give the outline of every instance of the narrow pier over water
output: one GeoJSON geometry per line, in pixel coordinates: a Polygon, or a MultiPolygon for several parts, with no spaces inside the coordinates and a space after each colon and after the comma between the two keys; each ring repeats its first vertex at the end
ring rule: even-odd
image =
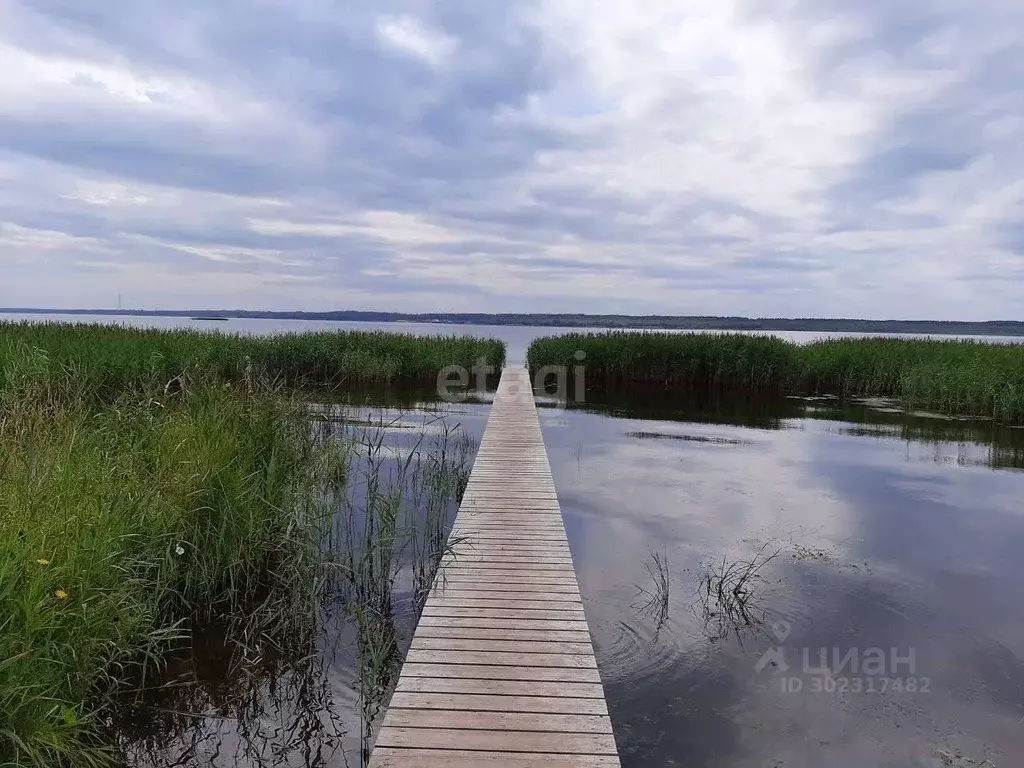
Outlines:
{"type": "Polygon", "coordinates": [[[472,473],[450,539],[453,543],[433,585],[370,759],[370,768],[525,768],[529,766],[618,768],[620,763],[540,427],[529,375],[523,367],[504,369],[472,473]]]}

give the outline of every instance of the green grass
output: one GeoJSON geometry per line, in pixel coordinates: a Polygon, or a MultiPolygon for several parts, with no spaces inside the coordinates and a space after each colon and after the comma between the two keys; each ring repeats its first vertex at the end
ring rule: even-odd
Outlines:
{"type": "Polygon", "coordinates": [[[1009,423],[1024,423],[1024,346],[974,342],[880,338],[842,339],[798,345],[774,337],[731,334],[616,332],[547,337],[535,340],[528,351],[528,364],[533,371],[547,365],[578,366],[576,352],[583,351],[587,389],[602,390],[657,388],[678,391],[705,391],[735,394],[835,394],[845,397],[895,397],[908,407],[933,410],[944,413],[992,418],[1009,423]]]}
{"type": "Polygon", "coordinates": [[[143,675],[181,630],[179,621],[197,610],[236,602],[255,587],[279,578],[273,564],[288,561],[287,574],[296,574],[312,562],[317,526],[307,489],[317,462],[312,434],[302,409],[278,395],[243,394],[210,385],[166,396],[128,392],[104,409],[93,409],[73,380],[46,379],[33,388],[0,393],[0,765],[60,766],[102,764],[108,757],[98,716],[104,701],[129,676],[143,675]]]}
{"type": "Polygon", "coordinates": [[[343,485],[346,456],[336,440],[325,440],[301,398],[302,388],[402,381],[432,382],[445,365],[501,364],[505,346],[494,340],[447,337],[420,338],[391,333],[323,333],[262,338],[182,331],[141,330],[98,325],[0,324],[0,766],[99,766],[115,761],[107,719],[117,692],[153,677],[168,648],[187,634],[187,621],[199,613],[237,610],[258,595],[308,596],[323,560],[325,488],[343,485]]]}
{"type": "Polygon", "coordinates": [[[44,376],[72,375],[87,390],[104,398],[114,396],[128,386],[164,387],[177,376],[198,371],[205,376],[240,383],[258,378],[275,381],[291,387],[320,386],[338,387],[396,382],[433,384],[440,370],[452,364],[470,369],[481,357],[490,365],[501,367],[506,352],[502,341],[465,336],[418,336],[384,332],[323,332],[259,337],[187,330],[136,329],[119,326],[0,322],[0,387],[12,371],[23,372],[27,365],[34,374],[44,376]]]}

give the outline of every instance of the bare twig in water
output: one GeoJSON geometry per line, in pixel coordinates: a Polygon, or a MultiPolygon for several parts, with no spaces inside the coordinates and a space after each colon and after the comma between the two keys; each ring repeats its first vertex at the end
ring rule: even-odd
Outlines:
{"type": "Polygon", "coordinates": [[[781,550],[765,555],[770,542],[766,542],[749,562],[741,560],[730,562],[724,556],[721,562],[709,565],[701,578],[698,588],[698,599],[706,635],[713,640],[723,639],[733,632],[738,638],[742,631],[764,624],[764,611],[757,606],[757,587],[763,580],[759,571],[780,554],[781,550]]]}
{"type": "Polygon", "coordinates": [[[667,554],[663,550],[660,554],[652,549],[644,567],[651,581],[651,589],[637,585],[639,601],[632,606],[642,617],[650,620],[654,623],[656,636],[667,622],[669,613],[670,580],[667,554]]]}

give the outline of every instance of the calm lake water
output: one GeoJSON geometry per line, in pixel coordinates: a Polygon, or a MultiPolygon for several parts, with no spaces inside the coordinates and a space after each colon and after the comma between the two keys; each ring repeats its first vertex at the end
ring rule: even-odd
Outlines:
{"type": "MultiPolygon", "coordinates": [[[[624,765],[750,768],[915,768],[1022,765],[1024,738],[1024,430],[901,412],[883,403],[841,405],[830,399],[792,399],[765,405],[728,407],[629,398],[566,409],[542,400],[541,421],[624,765]],[[743,613],[730,610],[707,585],[756,563],[741,592],[743,613]]],[[[230,705],[209,706],[193,730],[205,736],[136,763],[169,766],[340,766],[360,764],[351,628],[340,621],[326,631],[314,673],[300,674],[286,664],[271,667],[259,694],[230,705]]],[[[510,342],[510,359],[521,359],[530,339],[559,329],[237,321],[218,323],[158,319],[160,326],[194,325],[255,333],[337,327],[493,335],[510,342]]],[[[483,434],[487,404],[436,406],[473,436],[483,434]]],[[[392,428],[390,444],[401,447],[410,435],[392,428]]],[[[404,643],[413,630],[408,615],[398,621],[404,643]]],[[[230,694],[228,671],[210,677],[230,694]]],[[[422,421],[425,411],[413,411],[402,419],[422,421]]],[[[151,326],[153,318],[129,320],[151,326]]]]}

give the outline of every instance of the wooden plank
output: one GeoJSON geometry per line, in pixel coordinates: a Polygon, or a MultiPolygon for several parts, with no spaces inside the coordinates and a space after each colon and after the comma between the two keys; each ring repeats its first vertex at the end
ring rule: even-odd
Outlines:
{"type": "Polygon", "coordinates": [[[431,593],[431,598],[458,599],[467,601],[480,600],[492,601],[501,600],[545,600],[581,604],[582,600],[575,588],[571,587],[561,591],[547,587],[539,593],[521,589],[519,585],[514,585],[507,591],[479,589],[473,587],[465,588],[448,585],[442,585],[431,593]]]}
{"type": "Polygon", "coordinates": [[[536,546],[527,546],[501,541],[485,541],[476,541],[471,545],[460,545],[453,554],[454,559],[479,558],[492,558],[504,556],[515,557],[526,557],[535,556],[539,558],[551,557],[563,560],[568,558],[571,563],[571,555],[565,547],[554,543],[541,543],[536,546]]]}
{"type": "Polygon", "coordinates": [[[443,651],[500,652],[529,654],[534,653],[587,655],[593,652],[589,639],[577,642],[528,640],[478,639],[446,638],[438,638],[426,636],[417,636],[411,646],[412,650],[443,651]]]}
{"type": "Polygon", "coordinates": [[[513,697],[522,696],[552,698],[567,698],[571,700],[584,699],[598,699],[604,705],[604,689],[600,684],[583,683],[476,679],[450,678],[429,678],[403,677],[399,681],[395,692],[446,694],[444,693],[513,697]]]}
{"type": "Polygon", "coordinates": [[[477,750],[515,752],[533,752],[561,754],[616,755],[614,743],[609,734],[578,734],[513,731],[462,730],[438,728],[410,728],[386,726],[381,729],[376,744],[384,747],[429,748],[457,747],[466,750],[477,750]]]}
{"type": "Polygon", "coordinates": [[[427,600],[369,763],[372,768],[524,768],[528,766],[572,766],[576,768],[618,768],[619,760],[555,488],[546,455],[528,374],[521,367],[504,370],[473,470],[449,539],[450,551],[445,555],[427,600]]]}
{"type": "Polygon", "coordinates": [[[500,538],[523,542],[546,541],[554,541],[566,543],[564,532],[560,525],[548,524],[533,524],[525,525],[515,522],[491,520],[481,520],[460,524],[459,528],[452,532],[452,540],[454,544],[473,536],[476,540],[483,540],[487,538],[500,538]]]}
{"type": "Polygon", "coordinates": [[[493,618],[522,618],[529,619],[544,618],[585,620],[581,602],[546,600],[507,600],[498,596],[492,599],[483,598],[464,600],[448,598],[433,598],[427,602],[423,615],[434,616],[464,616],[484,618],[497,612],[499,615],[493,618]],[[463,609],[475,609],[467,613],[462,613],[463,609]],[[540,614],[554,614],[549,616],[540,614]]]}
{"type": "MultiPolygon", "coordinates": [[[[394,698],[388,708],[394,711],[390,727],[411,728],[477,730],[580,734],[600,733],[611,734],[610,720],[607,715],[576,714],[563,712],[541,713],[511,709],[504,711],[479,710],[474,711],[453,707],[444,709],[422,708],[407,708],[395,703],[394,698]]],[[[452,697],[452,704],[460,703],[456,698],[452,697]]],[[[474,706],[469,702],[462,702],[469,706],[474,706]]]]}
{"type": "Polygon", "coordinates": [[[596,662],[592,654],[530,654],[528,658],[521,654],[513,652],[430,651],[425,650],[410,650],[407,655],[407,662],[429,664],[460,665],[503,665],[514,666],[522,664],[534,667],[547,667],[597,669],[596,662]]]}
{"type": "MultiPolygon", "coordinates": [[[[585,715],[608,717],[607,708],[603,698],[589,698],[547,697],[535,695],[508,695],[464,694],[434,691],[427,693],[397,691],[392,698],[389,707],[400,709],[422,709],[448,711],[457,710],[477,712],[510,712],[585,715]]],[[[520,724],[517,729],[529,729],[520,724]]],[[[540,730],[557,730],[546,728],[540,730]]]]}
{"type": "Polygon", "coordinates": [[[383,747],[374,750],[370,763],[370,768],[580,768],[619,768],[619,760],[616,756],[554,754],[546,753],[521,753],[513,754],[506,752],[440,749],[408,749],[383,747]]]}
{"type": "Polygon", "coordinates": [[[506,571],[495,572],[490,569],[450,569],[438,575],[435,581],[435,585],[446,586],[453,584],[461,584],[478,585],[482,588],[519,584],[544,584],[570,586],[576,587],[575,579],[560,574],[548,572],[506,571]]]}
{"type": "Polygon", "coordinates": [[[477,616],[464,617],[422,616],[419,623],[424,626],[436,626],[522,629],[535,631],[546,630],[584,630],[589,631],[586,621],[575,619],[567,619],[554,620],[537,618],[529,619],[486,618],[477,616]]]}
{"type": "MultiPolygon", "coordinates": [[[[575,581],[572,561],[564,559],[557,555],[545,557],[543,562],[530,562],[526,556],[517,553],[517,561],[507,562],[498,555],[485,552],[453,558],[443,571],[439,571],[438,576],[453,577],[465,576],[472,572],[502,572],[515,576],[523,576],[530,572],[543,574],[552,577],[575,581]]],[[[494,581],[492,577],[487,581],[494,581]]]]}
{"type": "Polygon", "coordinates": [[[428,604],[422,614],[422,618],[438,617],[507,620],[576,620],[585,622],[585,616],[582,608],[577,608],[565,610],[557,610],[545,608],[537,609],[514,609],[501,607],[495,608],[473,607],[464,607],[444,605],[432,605],[428,604]]]}
{"type": "Polygon", "coordinates": [[[552,565],[567,566],[568,570],[572,571],[573,562],[571,557],[557,552],[535,551],[531,554],[529,550],[524,555],[517,551],[504,551],[487,548],[481,548],[470,550],[459,551],[450,555],[448,560],[444,561],[443,565],[463,566],[480,565],[505,567],[511,565],[552,565]]]}
{"type": "Polygon", "coordinates": [[[507,595],[522,595],[527,598],[548,594],[555,597],[576,599],[579,593],[575,585],[566,580],[554,581],[534,578],[484,582],[477,579],[461,578],[449,573],[443,581],[434,582],[434,591],[443,597],[447,594],[466,591],[492,595],[497,598],[507,595]]]}
{"type": "Polygon", "coordinates": [[[416,639],[448,638],[461,639],[481,639],[538,642],[554,641],[559,642],[586,643],[590,641],[589,633],[584,630],[549,630],[545,631],[468,627],[428,627],[423,628],[422,632],[416,632],[416,639]]]}
{"type": "Polygon", "coordinates": [[[559,571],[517,570],[501,570],[489,568],[468,568],[451,568],[437,577],[435,583],[450,584],[454,582],[465,583],[478,583],[482,585],[490,583],[539,583],[575,585],[575,581],[572,576],[559,571]]]}
{"type": "Polygon", "coordinates": [[[496,571],[510,573],[514,573],[518,571],[539,572],[564,575],[568,578],[574,578],[574,570],[571,563],[524,563],[491,561],[483,562],[471,562],[452,559],[445,561],[443,566],[446,571],[496,571]]]}

